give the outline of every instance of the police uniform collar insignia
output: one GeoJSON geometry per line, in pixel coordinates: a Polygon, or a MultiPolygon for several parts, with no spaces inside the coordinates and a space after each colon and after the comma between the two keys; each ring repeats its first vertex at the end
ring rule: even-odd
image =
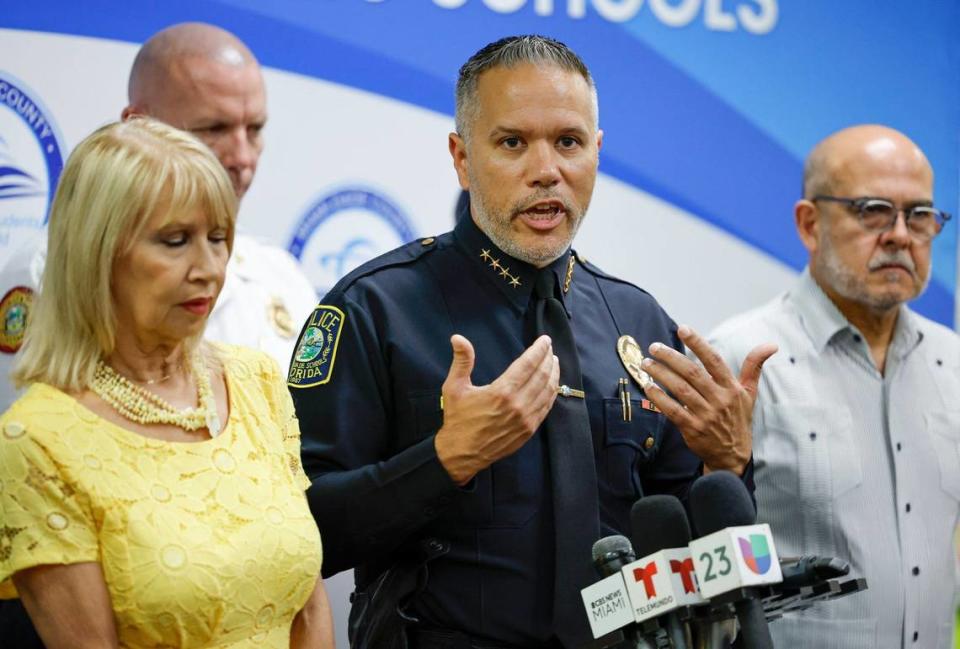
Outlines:
{"type": "Polygon", "coordinates": [[[294,388],[307,388],[328,383],[331,379],[345,316],[342,310],[334,306],[320,304],[314,310],[300,335],[291,363],[288,375],[288,385],[294,388]]]}
{"type": "Polygon", "coordinates": [[[563,284],[563,293],[567,295],[572,281],[574,268],[576,259],[576,255],[571,251],[568,257],[567,268],[563,284]]]}
{"type": "Polygon", "coordinates": [[[267,307],[267,317],[277,334],[281,337],[287,339],[293,338],[296,333],[292,318],[289,311],[280,297],[273,294],[267,307]]]}
{"type": "Polygon", "coordinates": [[[481,259],[487,263],[493,270],[497,271],[498,275],[506,281],[514,288],[519,288],[522,284],[520,277],[511,274],[509,267],[501,264],[500,259],[494,256],[489,249],[482,249],[480,255],[481,259]]]}
{"type": "Polygon", "coordinates": [[[558,296],[569,315],[571,280],[573,276],[573,268],[578,260],[572,259],[573,251],[568,251],[543,269],[513,257],[498,247],[477,225],[472,219],[463,219],[454,227],[453,240],[456,246],[466,257],[480,279],[480,275],[500,292],[519,314],[528,310],[536,278],[541,271],[547,269],[555,273],[559,287],[558,296]]]}
{"type": "Polygon", "coordinates": [[[617,351],[622,363],[630,375],[643,390],[646,390],[653,385],[653,379],[640,367],[644,357],[640,346],[632,336],[628,335],[621,335],[617,342],[617,351]]]}
{"type": "Polygon", "coordinates": [[[14,354],[21,348],[31,309],[32,309],[34,293],[32,289],[26,286],[16,286],[8,291],[0,301],[0,352],[14,354]]]}

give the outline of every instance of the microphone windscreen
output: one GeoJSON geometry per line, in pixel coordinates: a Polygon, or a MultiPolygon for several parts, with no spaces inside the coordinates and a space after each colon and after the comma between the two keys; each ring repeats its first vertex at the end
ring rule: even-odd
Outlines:
{"type": "Polygon", "coordinates": [[[755,507],[747,489],[739,477],[728,471],[716,471],[697,479],[691,487],[689,497],[693,524],[698,536],[704,536],[729,527],[751,525],[756,523],[756,512],[755,507]]]}
{"type": "Polygon", "coordinates": [[[615,573],[621,568],[635,559],[633,548],[629,540],[621,535],[612,535],[600,539],[593,544],[592,551],[593,562],[598,572],[605,577],[615,573]]]}
{"type": "Polygon", "coordinates": [[[631,535],[634,549],[638,557],[644,557],[664,549],[686,547],[691,539],[690,527],[686,512],[681,502],[673,495],[650,495],[635,502],[631,510],[631,535]]]}

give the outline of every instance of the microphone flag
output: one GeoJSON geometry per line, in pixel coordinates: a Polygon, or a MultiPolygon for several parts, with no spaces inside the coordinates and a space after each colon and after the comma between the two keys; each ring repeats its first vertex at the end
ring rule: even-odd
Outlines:
{"type": "Polygon", "coordinates": [[[642,622],[681,607],[701,604],[707,602],[698,591],[696,580],[694,563],[689,548],[668,548],[642,558],[623,567],[622,574],[633,610],[636,622],[642,622]]]}
{"type": "Polygon", "coordinates": [[[707,598],[712,598],[723,593],[743,587],[782,583],[782,573],[769,525],[764,523],[744,526],[729,527],[692,541],[689,546],[694,562],[697,577],[702,595],[707,598]]]}

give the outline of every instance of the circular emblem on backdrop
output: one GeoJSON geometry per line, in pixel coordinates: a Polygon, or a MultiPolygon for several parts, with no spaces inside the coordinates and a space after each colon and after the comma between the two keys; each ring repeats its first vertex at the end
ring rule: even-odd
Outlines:
{"type": "Polygon", "coordinates": [[[0,301],[0,351],[11,354],[17,352],[21,347],[28,320],[33,298],[33,291],[29,287],[17,286],[8,291],[0,301]]]}
{"type": "Polygon", "coordinates": [[[288,249],[300,262],[302,268],[320,295],[324,295],[338,280],[360,264],[416,238],[409,220],[395,203],[382,193],[364,187],[346,187],[323,195],[315,201],[299,220],[288,249]]]}
{"type": "Polygon", "coordinates": [[[11,235],[18,229],[38,230],[46,223],[49,209],[63,165],[62,142],[51,114],[42,104],[36,94],[23,83],[5,71],[0,70],[0,244],[10,249],[16,246],[16,241],[11,241],[11,235]]]}

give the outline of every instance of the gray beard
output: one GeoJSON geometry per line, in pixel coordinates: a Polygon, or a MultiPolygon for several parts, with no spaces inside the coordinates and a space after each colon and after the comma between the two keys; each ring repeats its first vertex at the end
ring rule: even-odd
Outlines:
{"type": "Polygon", "coordinates": [[[840,261],[826,231],[821,241],[821,248],[818,267],[822,281],[845,299],[861,304],[876,312],[886,312],[922,294],[928,286],[931,276],[929,273],[919,290],[912,295],[906,300],[902,300],[899,296],[889,293],[878,295],[870,294],[856,275],[840,261]]]}
{"type": "MultiPolygon", "coordinates": [[[[523,247],[512,236],[509,217],[502,214],[490,215],[479,192],[471,192],[471,212],[477,225],[497,247],[510,256],[539,268],[545,267],[563,255],[570,246],[583,220],[582,215],[574,215],[568,210],[571,221],[571,236],[565,241],[552,246],[544,245],[533,247],[523,247]]],[[[511,213],[522,208],[519,204],[512,208],[511,213]]],[[[544,197],[554,198],[548,192],[544,197]]]]}

